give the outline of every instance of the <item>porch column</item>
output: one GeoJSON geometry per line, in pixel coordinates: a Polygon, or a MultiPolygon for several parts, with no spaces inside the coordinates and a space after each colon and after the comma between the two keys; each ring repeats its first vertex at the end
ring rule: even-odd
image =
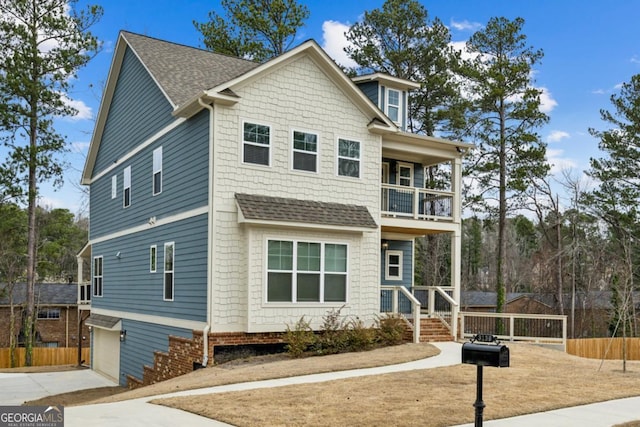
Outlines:
{"type": "Polygon", "coordinates": [[[461,300],[461,228],[460,226],[452,233],[451,242],[451,283],[453,287],[453,294],[452,298],[456,301],[458,305],[454,306],[452,310],[452,333],[456,341],[458,338],[458,322],[461,300]]]}
{"type": "Polygon", "coordinates": [[[461,220],[461,204],[462,182],[462,161],[461,157],[456,157],[452,162],[452,168],[451,181],[452,191],[454,195],[452,203],[452,210],[453,220],[455,224],[460,224],[461,220]]]}

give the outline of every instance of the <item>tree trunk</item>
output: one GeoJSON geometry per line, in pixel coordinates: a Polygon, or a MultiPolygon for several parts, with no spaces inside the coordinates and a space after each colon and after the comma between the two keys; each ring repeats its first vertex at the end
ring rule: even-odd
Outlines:
{"type": "Polygon", "coordinates": [[[25,366],[32,366],[32,355],[35,339],[35,297],[36,263],[37,253],[36,226],[37,178],[36,174],[37,164],[37,108],[36,95],[31,103],[30,132],[29,161],[28,186],[28,230],[27,253],[27,282],[26,301],[24,325],[25,343],[25,366]]]}

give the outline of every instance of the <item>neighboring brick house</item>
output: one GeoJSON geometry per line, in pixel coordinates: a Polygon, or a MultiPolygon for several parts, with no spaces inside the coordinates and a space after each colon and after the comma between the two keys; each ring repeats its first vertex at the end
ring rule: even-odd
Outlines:
{"type": "Polygon", "coordinates": [[[334,309],[372,325],[381,312],[381,294],[414,287],[414,238],[430,233],[447,233],[451,239],[451,298],[459,298],[461,158],[471,145],[406,132],[408,92],[419,84],[377,73],[350,80],[314,41],[308,41],[270,61],[260,64],[122,31],[118,39],[81,182],[90,186],[90,241],[78,256],[91,262],[92,369],[130,386],[158,381],[208,364],[218,346],[283,342],[283,332],[303,316],[318,330],[327,311],[334,309]],[[443,164],[452,178],[448,189],[438,191],[425,188],[425,168],[443,164]]]}
{"type": "MultiPolygon", "coordinates": [[[[36,346],[43,347],[77,347],[79,338],[83,347],[89,346],[89,331],[87,326],[83,327],[82,333],[78,335],[78,313],[77,292],[78,288],[76,284],[52,284],[42,283],[35,286],[35,296],[37,316],[36,321],[36,346]]],[[[9,296],[5,287],[0,285],[0,348],[8,348],[10,344],[10,318],[11,308],[9,296]]],[[[13,290],[13,302],[16,319],[16,340],[22,346],[22,315],[26,299],[26,283],[17,283],[13,290]]]]}

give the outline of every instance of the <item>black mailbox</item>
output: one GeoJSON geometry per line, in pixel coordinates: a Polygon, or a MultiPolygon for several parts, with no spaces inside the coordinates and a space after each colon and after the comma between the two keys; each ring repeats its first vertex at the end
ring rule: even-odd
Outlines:
{"type": "Polygon", "coordinates": [[[509,350],[507,346],[498,344],[483,344],[475,342],[468,342],[463,344],[462,349],[462,363],[468,364],[472,364],[480,366],[503,367],[509,367],[509,350]]]}

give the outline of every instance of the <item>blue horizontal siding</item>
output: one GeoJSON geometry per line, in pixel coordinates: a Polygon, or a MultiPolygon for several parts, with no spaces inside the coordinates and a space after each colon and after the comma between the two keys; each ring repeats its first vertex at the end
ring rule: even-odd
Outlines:
{"type": "Polygon", "coordinates": [[[122,321],[122,327],[126,332],[126,338],[120,345],[120,385],[126,386],[126,376],[131,375],[138,379],[142,380],[144,365],[154,367],[154,351],[168,352],[168,339],[169,335],[192,338],[192,331],[185,329],[124,319],[122,321]]]}
{"type": "Polygon", "coordinates": [[[173,121],[171,114],[173,108],[167,99],[132,51],[127,47],[105,124],[93,172],[93,176],[114,163],[134,147],[173,121]]]}
{"type": "Polygon", "coordinates": [[[92,256],[103,256],[103,296],[92,298],[92,307],[131,312],[197,321],[206,321],[207,297],[207,215],[202,215],[145,231],[94,244],[92,248],[92,256]],[[163,301],[164,267],[164,246],[165,242],[175,242],[174,271],[174,301],[163,301]],[[149,254],[151,245],[157,245],[157,272],[150,273],[149,254]],[[120,258],[115,257],[120,251],[120,258]]]}
{"type": "Polygon", "coordinates": [[[204,111],[174,129],[108,174],[92,183],[90,194],[91,211],[90,238],[95,239],[110,233],[146,223],[151,215],[158,219],[207,205],[208,201],[208,157],[209,153],[208,140],[208,112],[204,111]],[[163,151],[162,174],[162,193],[153,196],[153,151],[161,146],[163,151]],[[124,208],[123,201],[124,169],[131,165],[131,206],[124,208]],[[111,191],[113,175],[117,176],[117,196],[112,199],[111,191]]]}

